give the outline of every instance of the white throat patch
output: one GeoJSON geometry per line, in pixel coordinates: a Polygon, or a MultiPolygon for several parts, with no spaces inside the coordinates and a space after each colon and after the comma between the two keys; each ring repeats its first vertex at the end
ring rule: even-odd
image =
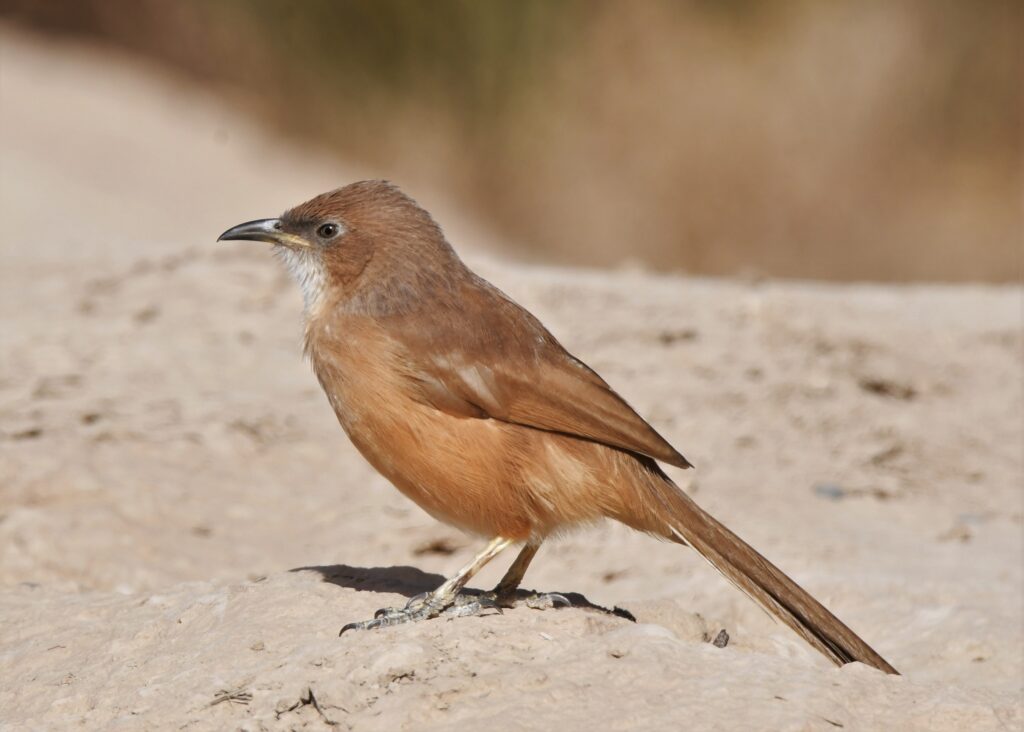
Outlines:
{"type": "Polygon", "coordinates": [[[299,285],[303,295],[305,312],[308,317],[314,313],[320,305],[323,297],[326,284],[326,274],[321,258],[316,254],[306,249],[297,249],[281,246],[274,246],[274,252],[285,264],[299,285]]]}

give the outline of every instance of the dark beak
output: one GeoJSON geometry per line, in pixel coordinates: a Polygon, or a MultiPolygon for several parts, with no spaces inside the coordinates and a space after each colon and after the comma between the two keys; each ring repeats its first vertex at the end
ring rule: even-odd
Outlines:
{"type": "Polygon", "coordinates": [[[298,236],[285,232],[280,219],[261,219],[240,224],[227,230],[218,237],[218,241],[238,240],[257,241],[292,247],[303,246],[309,246],[307,242],[298,236]]]}

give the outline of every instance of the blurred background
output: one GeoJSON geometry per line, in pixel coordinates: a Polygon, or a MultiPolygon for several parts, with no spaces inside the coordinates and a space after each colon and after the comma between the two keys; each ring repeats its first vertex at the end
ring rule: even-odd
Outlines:
{"type": "MultiPolygon", "coordinates": [[[[0,0],[0,19],[7,32],[117,50],[122,63],[150,63],[187,85],[200,87],[284,136],[411,188],[438,190],[497,232],[509,257],[600,266],[628,264],[689,273],[849,280],[1016,281],[1022,273],[1022,2],[926,0],[828,2],[525,0],[388,0],[369,2],[334,0],[0,0]]],[[[18,102],[0,88],[0,115],[18,102]]]]}

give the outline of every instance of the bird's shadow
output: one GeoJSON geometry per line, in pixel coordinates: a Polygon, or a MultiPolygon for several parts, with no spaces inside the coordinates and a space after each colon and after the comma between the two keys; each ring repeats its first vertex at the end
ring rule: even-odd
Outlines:
{"type": "MultiPolygon", "coordinates": [[[[326,565],[297,567],[288,571],[295,572],[310,571],[320,573],[322,581],[357,591],[400,594],[408,598],[437,589],[445,580],[444,576],[426,572],[411,566],[377,567],[367,568],[344,565],[326,565]]],[[[569,600],[571,608],[583,609],[626,619],[636,623],[635,617],[628,610],[617,607],[609,608],[593,603],[578,592],[554,592],[569,600]]],[[[472,596],[482,594],[481,590],[466,587],[461,594],[472,596]]],[[[517,593],[518,599],[524,600],[536,593],[521,589],[517,593]]]]}

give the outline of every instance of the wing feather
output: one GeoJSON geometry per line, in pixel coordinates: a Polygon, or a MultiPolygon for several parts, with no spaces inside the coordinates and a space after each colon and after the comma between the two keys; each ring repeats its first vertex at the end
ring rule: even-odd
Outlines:
{"type": "Polygon", "coordinates": [[[442,411],[466,418],[490,418],[542,430],[569,434],[648,456],[685,469],[692,465],[676,450],[594,371],[566,351],[536,318],[483,280],[477,280],[476,286],[466,290],[456,306],[436,315],[426,327],[421,318],[388,324],[405,346],[406,367],[421,400],[442,411]]]}

